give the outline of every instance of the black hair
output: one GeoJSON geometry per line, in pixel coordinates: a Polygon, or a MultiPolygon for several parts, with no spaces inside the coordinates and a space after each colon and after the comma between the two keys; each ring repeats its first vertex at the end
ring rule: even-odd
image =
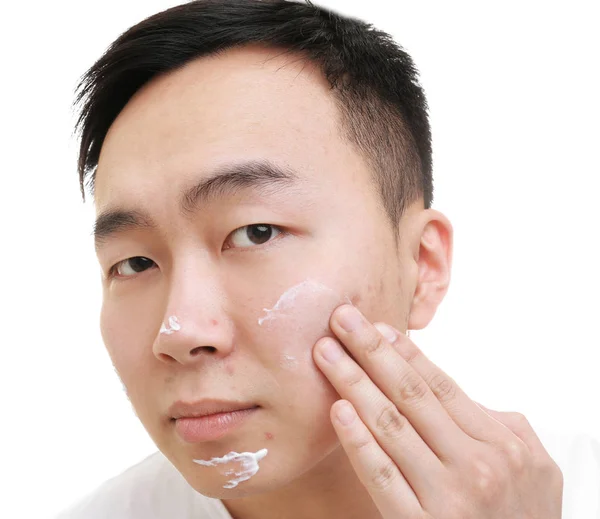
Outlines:
{"type": "Polygon", "coordinates": [[[149,17],[132,27],[116,39],[99,59],[82,77],[76,91],[75,107],[81,107],[75,130],[81,135],[78,163],[81,193],[84,201],[86,178],[93,197],[95,174],[101,149],[110,126],[134,94],[155,77],[176,70],[192,60],[246,44],[259,44],[303,55],[318,66],[331,86],[331,91],[340,112],[342,133],[364,158],[372,169],[386,211],[392,223],[398,224],[407,206],[422,196],[425,208],[429,208],[433,199],[431,138],[425,94],[418,81],[418,72],[411,57],[387,33],[374,29],[370,24],[315,5],[308,0],[301,2],[282,0],[196,0],[171,8],[149,17]]]}

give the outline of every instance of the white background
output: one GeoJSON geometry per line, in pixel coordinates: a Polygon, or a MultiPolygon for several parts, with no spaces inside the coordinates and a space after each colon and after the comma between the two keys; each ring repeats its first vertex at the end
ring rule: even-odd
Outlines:
{"type": "MultiPolygon", "coordinates": [[[[369,21],[389,32],[415,59],[429,100],[434,148],[434,207],[447,215],[455,228],[452,286],[431,327],[412,336],[431,359],[454,378],[472,398],[493,409],[522,411],[534,426],[560,431],[584,431],[600,439],[599,339],[600,279],[598,195],[600,102],[598,18],[596,1],[411,2],[328,0],[321,4],[369,21]]],[[[77,79],[119,34],[143,18],[179,2],[159,1],[35,1],[3,4],[1,40],[0,116],[2,309],[1,443],[2,517],[46,518],[155,450],[132,410],[104,349],[99,332],[100,279],[90,233],[94,214],[93,202],[82,203],[79,191],[70,107],[77,79]]]]}

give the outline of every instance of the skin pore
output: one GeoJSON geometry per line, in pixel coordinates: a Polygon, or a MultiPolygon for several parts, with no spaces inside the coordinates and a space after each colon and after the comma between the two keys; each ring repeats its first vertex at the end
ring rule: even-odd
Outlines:
{"type": "Polygon", "coordinates": [[[308,518],[379,518],[374,504],[349,463],[331,424],[329,410],[339,396],[312,360],[312,348],[319,338],[332,335],[328,322],[334,309],[350,299],[371,321],[384,321],[401,330],[425,328],[446,293],[450,277],[453,227],[444,215],[416,201],[407,211],[396,230],[389,223],[366,162],[341,134],[338,112],[326,82],[317,68],[299,58],[271,49],[247,46],[193,61],[181,69],[153,80],[135,95],[111,126],[102,149],[96,175],[95,202],[97,215],[116,208],[145,212],[156,225],[119,231],[98,243],[97,254],[103,273],[102,338],[136,412],[154,442],[198,493],[221,499],[235,519],[308,518]],[[177,400],[192,401],[206,398],[245,401],[261,406],[244,425],[217,441],[189,445],[177,435],[167,408],[177,400]],[[192,212],[179,209],[180,193],[197,183],[251,161],[257,164],[267,162],[288,172],[288,179],[255,185],[220,181],[192,212]],[[231,451],[255,452],[265,448],[269,451],[255,476],[231,489],[222,488],[226,480],[215,467],[204,467],[191,460],[217,458],[231,451]],[[309,280],[309,289],[300,291],[280,312],[259,324],[286,291],[309,280]],[[175,315],[181,328],[170,335],[159,331],[175,315]],[[269,239],[256,245],[252,240],[257,234],[269,239]],[[114,264],[116,276],[106,278],[114,264]]]}

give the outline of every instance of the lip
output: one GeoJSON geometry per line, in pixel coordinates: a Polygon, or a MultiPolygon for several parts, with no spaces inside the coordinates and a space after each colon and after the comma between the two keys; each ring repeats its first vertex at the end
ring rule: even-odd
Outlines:
{"type": "Polygon", "coordinates": [[[190,416],[177,418],[175,421],[175,430],[182,440],[188,443],[197,443],[217,440],[237,428],[258,410],[258,406],[221,413],[217,413],[201,416],[190,416]]]}
{"type": "Polygon", "coordinates": [[[225,413],[257,407],[257,405],[253,403],[234,401],[230,401],[215,399],[204,399],[193,402],[178,401],[171,405],[168,411],[171,418],[176,420],[180,418],[194,418],[207,416],[220,413],[225,413]]]}

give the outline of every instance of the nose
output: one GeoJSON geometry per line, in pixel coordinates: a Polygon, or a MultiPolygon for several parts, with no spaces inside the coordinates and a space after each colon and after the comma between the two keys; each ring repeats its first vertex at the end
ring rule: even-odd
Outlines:
{"type": "Polygon", "coordinates": [[[209,286],[205,276],[201,279],[191,279],[188,269],[185,280],[172,284],[166,312],[161,323],[156,323],[157,334],[153,347],[153,353],[160,361],[172,364],[178,363],[184,365],[205,362],[207,358],[223,358],[230,354],[233,348],[233,336],[231,323],[224,308],[225,297],[215,284],[209,286]]]}
{"type": "Polygon", "coordinates": [[[173,310],[162,325],[153,348],[155,356],[160,360],[168,363],[191,364],[199,362],[208,357],[217,358],[225,358],[232,350],[232,340],[229,325],[222,320],[218,320],[206,313],[200,311],[196,312],[173,310]]]}

